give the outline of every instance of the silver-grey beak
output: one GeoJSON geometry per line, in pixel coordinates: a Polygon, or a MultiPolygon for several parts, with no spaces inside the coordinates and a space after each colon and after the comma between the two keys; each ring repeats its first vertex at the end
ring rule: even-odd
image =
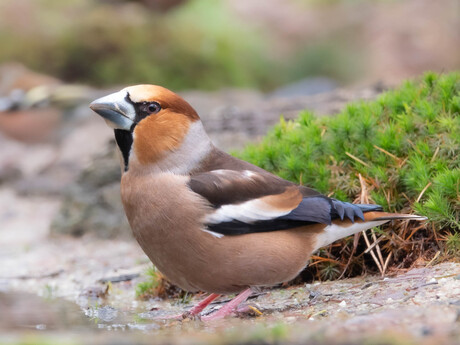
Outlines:
{"type": "Polygon", "coordinates": [[[134,122],[136,114],[134,106],[126,100],[128,92],[123,90],[118,92],[105,96],[94,101],[89,105],[91,109],[104,118],[109,126],[116,129],[130,130],[134,122]]]}

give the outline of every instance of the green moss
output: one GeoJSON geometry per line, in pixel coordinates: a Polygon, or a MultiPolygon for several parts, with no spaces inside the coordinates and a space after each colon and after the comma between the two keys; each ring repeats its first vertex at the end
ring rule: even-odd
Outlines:
{"type": "Polygon", "coordinates": [[[458,232],[457,232],[452,234],[448,234],[446,240],[446,249],[448,253],[449,254],[457,257],[457,259],[460,252],[460,233],[458,232]]]}
{"type": "Polygon", "coordinates": [[[137,284],[136,289],[136,297],[141,298],[145,298],[149,296],[156,296],[156,291],[161,283],[162,277],[153,265],[146,270],[144,274],[147,279],[144,281],[137,284]]]}
{"type": "MultiPolygon", "coordinates": [[[[450,233],[457,237],[460,227],[460,73],[440,75],[428,72],[421,80],[405,82],[399,89],[387,92],[372,102],[359,102],[348,105],[345,110],[333,117],[316,118],[308,111],[301,113],[296,121],[287,122],[283,119],[267,135],[261,143],[251,145],[237,155],[242,158],[295,182],[302,183],[341,200],[356,200],[361,190],[358,174],[362,175],[367,182],[371,201],[380,204],[388,211],[395,212],[416,213],[429,217],[429,222],[420,234],[420,242],[424,234],[429,237],[432,229],[441,234],[450,233]]],[[[405,256],[399,253],[398,260],[403,260],[405,256]]],[[[322,267],[329,273],[330,267],[322,267]]],[[[449,247],[456,248],[456,244],[449,247]]]]}
{"type": "Polygon", "coordinates": [[[190,301],[192,296],[186,291],[182,290],[178,287],[173,285],[167,281],[161,273],[152,265],[145,271],[144,275],[146,279],[136,285],[136,297],[140,299],[146,300],[157,297],[164,298],[174,298],[176,301],[176,303],[183,304],[188,304],[190,301]]]}

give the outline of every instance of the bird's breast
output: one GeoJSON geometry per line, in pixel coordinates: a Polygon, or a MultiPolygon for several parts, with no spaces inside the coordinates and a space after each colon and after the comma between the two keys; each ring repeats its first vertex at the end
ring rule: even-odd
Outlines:
{"type": "Polygon", "coordinates": [[[207,207],[202,199],[194,193],[187,187],[188,177],[179,175],[164,173],[139,175],[128,172],[123,175],[121,183],[121,195],[126,214],[134,235],[136,239],[144,251],[157,268],[172,282],[190,291],[195,289],[187,278],[187,272],[196,269],[196,265],[200,260],[209,245],[208,241],[213,240],[212,236],[203,231],[203,221],[207,207]]]}

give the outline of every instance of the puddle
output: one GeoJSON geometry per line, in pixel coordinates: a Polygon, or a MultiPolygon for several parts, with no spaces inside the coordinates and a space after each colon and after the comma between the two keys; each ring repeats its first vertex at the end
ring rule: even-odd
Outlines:
{"type": "Polygon", "coordinates": [[[62,330],[88,330],[97,328],[84,314],[79,306],[71,302],[61,299],[50,299],[42,298],[32,294],[13,292],[0,292],[0,330],[5,331],[38,330],[51,330],[55,331],[62,330]]]}

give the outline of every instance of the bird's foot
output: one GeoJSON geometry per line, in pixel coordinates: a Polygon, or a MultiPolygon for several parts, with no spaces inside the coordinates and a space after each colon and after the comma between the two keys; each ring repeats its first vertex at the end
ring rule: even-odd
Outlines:
{"type": "Polygon", "coordinates": [[[161,317],[162,320],[195,320],[199,319],[205,322],[210,321],[218,320],[223,318],[233,313],[242,314],[250,312],[254,312],[254,308],[245,304],[243,304],[248,298],[252,293],[252,290],[249,288],[242,292],[226,304],[216,311],[208,315],[201,316],[202,311],[213,301],[221,295],[213,293],[193,307],[193,308],[186,312],[182,314],[166,316],[167,317],[161,317]]]}
{"type": "Polygon", "coordinates": [[[212,293],[207,297],[203,300],[201,301],[193,307],[188,311],[187,311],[182,314],[169,316],[168,319],[172,319],[181,320],[190,319],[192,320],[201,319],[201,312],[213,301],[221,295],[212,293]]]}
{"type": "Polygon", "coordinates": [[[245,302],[252,293],[252,290],[249,288],[242,292],[233,299],[223,306],[218,310],[208,315],[202,316],[201,320],[206,322],[209,321],[213,321],[221,319],[231,314],[236,311],[238,307],[241,303],[245,302]]]}
{"type": "Polygon", "coordinates": [[[180,314],[171,315],[158,317],[157,319],[166,320],[182,320],[189,319],[193,320],[202,318],[201,317],[201,312],[214,300],[221,295],[215,294],[213,293],[190,309],[190,310],[180,314]]]}
{"type": "Polygon", "coordinates": [[[213,293],[200,302],[191,309],[188,311],[182,314],[182,319],[190,318],[193,319],[200,318],[201,312],[213,301],[221,295],[213,293]]]}

